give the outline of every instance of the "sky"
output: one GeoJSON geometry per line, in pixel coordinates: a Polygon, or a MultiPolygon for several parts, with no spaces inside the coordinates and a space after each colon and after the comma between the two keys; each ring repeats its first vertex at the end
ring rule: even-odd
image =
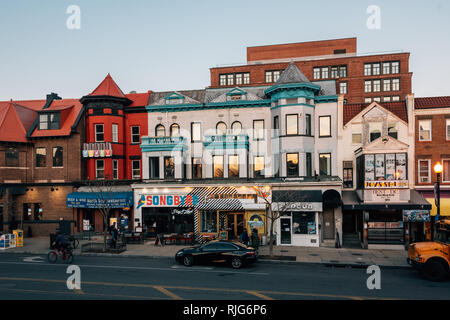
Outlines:
{"type": "Polygon", "coordinates": [[[413,91],[418,97],[450,95],[450,58],[450,4],[448,0],[388,0],[317,0],[313,1],[297,0],[163,0],[0,0],[0,100],[44,99],[49,92],[55,92],[64,98],[79,98],[93,91],[109,72],[125,93],[136,92],[200,89],[210,85],[209,68],[223,65],[244,64],[246,60],[246,47],[253,46],[354,37],[358,37],[358,52],[362,54],[397,51],[411,52],[410,69],[413,74],[413,91]],[[374,4],[380,8],[380,29],[369,29],[367,8],[374,4]],[[71,4],[80,8],[80,29],[68,29],[67,21],[74,22],[73,11],[66,13],[71,4]]]}

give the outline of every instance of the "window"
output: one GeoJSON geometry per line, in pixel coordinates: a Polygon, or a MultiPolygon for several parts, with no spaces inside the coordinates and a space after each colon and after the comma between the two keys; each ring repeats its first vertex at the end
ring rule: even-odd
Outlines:
{"type": "Polygon", "coordinates": [[[165,128],[162,124],[158,124],[155,128],[155,136],[158,137],[164,137],[166,135],[165,132],[165,128]]]}
{"type": "Polygon", "coordinates": [[[279,116],[275,116],[273,119],[273,123],[274,135],[275,137],[279,136],[280,132],[279,131],[280,127],[279,129],[279,116]]]}
{"type": "Polygon", "coordinates": [[[320,138],[325,137],[331,137],[331,116],[322,116],[320,117],[319,118],[319,136],[320,138]]]}
{"type": "Polygon", "coordinates": [[[172,124],[170,128],[170,136],[173,137],[178,137],[180,134],[180,127],[179,125],[175,123],[176,124],[172,124]]]}
{"type": "Polygon", "coordinates": [[[298,153],[288,153],[286,156],[286,163],[287,173],[287,177],[298,177],[299,175],[299,157],[298,153]]]}
{"type": "Polygon", "coordinates": [[[254,178],[264,178],[265,173],[264,172],[265,165],[264,161],[264,157],[260,156],[256,156],[255,158],[254,156],[254,178]]]}
{"type": "Polygon", "coordinates": [[[352,126],[352,144],[361,144],[362,142],[362,125],[360,124],[355,124],[353,125],[352,126]]]}
{"type": "Polygon", "coordinates": [[[265,74],[265,79],[266,83],[270,83],[273,82],[272,79],[272,72],[270,71],[266,71],[265,74]]]}
{"type": "Polygon", "coordinates": [[[167,179],[174,179],[175,168],[174,163],[174,158],[172,157],[164,157],[164,178],[167,179]]]}
{"type": "Polygon", "coordinates": [[[387,96],[383,97],[383,102],[391,102],[391,97],[390,96],[387,96]]]}
{"type": "Polygon", "coordinates": [[[306,114],[305,117],[306,124],[305,127],[305,135],[310,136],[312,135],[311,128],[311,116],[310,114],[306,114]]]}
{"type": "Polygon", "coordinates": [[[382,123],[380,122],[372,122],[370,123],[369,123],[370,141],[371,142],[381,137],[382,123]]]}
{"type": "Polygon", "coordinates": [[[383,63],[383,74],[390,74],[390,64],[391,66],[390,62],[386,62],[388,63],[383,63]]]}
{"type": "Polygon", "coordinates": [[[238,121],[234,121],[236,122],[233,122],[231,127],[232,131],[233,136],[234,135],[237,135],[242,133],[242,124],[238,121]]]}
{"type": "Polygon", "coordinates": [[[391,73],[394,74],[398,74],[400,71],[400,62],[392,62],[391,73]]]}
{"type": "Polygon", "coordinates": [[[370,81],[365,81],[365,93],[369,93],[372,92],[372,82],[370,81]]]}
{"type": "Polygon", "coordinates": [[[36,167],[46,167],[46,148],[36,148],[36,167]]]}
{"type": "Polygon", "coordinates": [[[227,77],[227,85],[233,85],[234,83],[234,74],[228,74],[227,77]]]}
{"type": "Polygon", "coordinates": [[[313,78],[316,79],[320,79],[320,76],[321,72],[320,68],[313,68],[313,78]]]}
{"type": "Polygon", "coordinates": [[[201,179],[202,177],[202,158],[192,158],[192,179],[201,179]]]}
{"type": "Polygon", "coordinates": [[[310,153],[306,153],[306,176],[311,177],[312,175],[312,154],[310,153]]]}
{"type": "Polygon", "coordinates": [[[34,220],[43,220],[42,214],[42,210],[41,205],[40,203],[35,203],[34,206],[34,220]]]}
{"type": "Polygon", "coordinates": [[[105,178],[104,171],[104,160],[96,160],[96,179],[99,180],[103,180],[105,178]]]}
{"type": "Polygon", "coordinates": [[[253,139],[256,140],[264,140],[264,120],[254,120],[253,123],[253,139]]]}
{"type": "Polygon", "coordinates": [[[347,94],[347,82],[342,82],[339,84],[340,88],[340,94],[347,94]]]}
{"type": "Polygon", "coordinates": [[[391,91],[391,80],[387,79],[389,80],[383,80],[383,91],[391,91]]]}
{"type": "Polygon", "coordinates": [[[149,179],[159,179],[160,175],[159,174],[160,167],[159,169],[159,157],[150,157],[149,160],[149,179]]]}
{"type": "Polygon", "coordinates": [[[239,74],[234,75],[236,76],[236,85],[241,85],[243,82],[243,75],[239,73],[239,74]]]}
{"type": "Polygon", "coordinates": [[[393,102],[397,102],[400,101],[400,96],[393,96],[392,99],[393,102]]]}
{"type": "Polygon", "coordinates": [[[375,102],[379,102],[377,103],[381,102],[381,97],[374,97],[373,100],[375,102]]]}
{"type": "Polygon", "coordinates": [[[400,79],[393,79],[392,82],[392,91],[399,91],[400,89],[400,79]]]}
{"type": "Polygon", "coordinates": [[[201,123],[197,122],[193,122],[192,124],[191,122],[191,136],[192,142],[202,141],[201,140],[201,123]]]}
{"type": "Polygon", "coordinates": [[[372,102],[372,98],[365,98],[365,103],[371,103],[372,102]]]}
{"type": "Polygon", "coordinates": [[[201,232],[204,232],[213,233],[217,232],[217,211],[201,211],[201,232]]]}
{"type": "Polygon", "coordinates": [[[43,114],[39,115],[39,129],[42,130],[47,130],[48,128],[48,115],[46,114],[43,114]]]}
{"type": "Polygon", "coordinates": [[[446,140],[450,140],[450,119],[446,119],[446,140]]]}
{"type": "Polygon", "coordinates": [[[431,167],[430,169],[431,160],[419,160],[418,163],[418,167],[419,171],[418,173],[419,179],[419,183],[430,183],[431,181],[431,167]]]}
{"type": "Polygon", "coordinates": [[[347,77],[347,66],[340,66],[339,69],[339,76],[342,78],[347,77]]]}
{"type": "Polygon", "coordinates": [[[112,160],[113,172],[113,179],[116,180],[119,178],[118,169],[118,160],[112,160]]]}
{"type": "Polygon", "coordinates": [[[316,234],[316,224],[315,213],[313,212],[293,212],[292,215],[292,229],[294,234],[316,234]]]}
{"type": "Polygon", "coordinates": [[[380,75],[380,64],[378,63],[376,63],[372,65],[372,75],[380,75]]]}
{"type": "Polygon", "coordinates": [[[219,122],[218,124],[217,122],[216,129],[216,134],[219,135],[226,135],[227,131],[227,127],[225,123],[223,122],[219,122]]]}
{"type": "Polygon", "coordinates": [[[431,120],[419,120],[419,141],[432,141],[432,134],[431,127],[432,129],[432,124],[431,120]]]}
{"type": "Polygon", "coordinates": [[[60,114],[58,113],[48,113],[44,114],[40,114],[39,117],[39,129],[41,130],[45,130],[49,129],[52,130],[56,130],[60,129],[61,125],[60,124],[60,114]]]}
{"type": "Polygon", "coordinates": [[[294,114],[290,115],[286,115],[286,135],[297,135],[298,133],[298,114],[294,114]]]}
{"type": "Polygon", "coordinates": [[[331,78],[338,78],[338,67],[331,67],[331,78]]]}
{"type": "Polygon", "coordinates": [[[372,65],[370,64],[364,64],[364,75],[367,76],[371,76],[372,72],[372,65]]]}
{"type": "Polygon", "coordinates": [[[281,74],[281,71],[274,71],[273,74],[273,81],[276,82],[277,82],[281,74]]]}
{"type": "Polygon", "coordinates": [[[321,75],[322,79],[326,79],[330,76],[328,76],[328,72],[329,68],[327,67],[322,67],[321,70],[321,75]]]}
{"type": "Polygon", "coordinates": [[[329,153],[325,153],[327,154],[320,154],[319,157],[319,167],[320,175],[323,176],[331,176],[331,154],[329,153]]]}
{"type": "Polygon", "coordinates": [[[53,147],[53,167],[63,167],[63,147],[53,147]]]}
{"type": "Polygon", "coordinates": [[[244,84],[250,84],[250,73],[245,73],[243,74],[244,80],[244,84]]]}
{"type": "Polygon", "coordinates": [[[112,142],[118,142],[118,124],[112,124],[112,142]]]}
{"type": "Polygon", "coordinates": [[[219,76],[219,82],[220,86],[225,86],[226,84],[226,75],[222,74],[219,76]]]}
{"type": "Polygon", "coordinates": [[[353,162],[349,161],[344,161],[343,164],[343,187],[346,188],[353,188],[353,162]]]}
{"type": "Polygon", "coordinates": [[[23,220],[31,220],[32,211],[31,207],[31,204],[27,203],[23,203],[23,220]]]}
{"type": "Polygon", "coordinates": [[[104,128],[103,124],[95,124],[95,141],[98,142],[104,142],[104,128]]]}
{"type": "Polygon", "coordinates": [[[140,179],[140,160],[133,160],[132,163],[132,179],[140,179]]]}
{"type": "Polygon", "coordinates": [[[138,126],[132,126],[131,129],[131,143],[134,144],[139,144],[140,142],[140,127],[138,126]]]}
{"type": "Polygon", "coordinates": [[[281,74],[281,71],[277,70],[278,71],[266,71],[265,73],[265,77],[266,83],[277,82],[281,74]]]}
{"type": "Polygon", "coordinates": [[[373,83],[373,92],[380,92],[381,90],[381,80],[374,80],[373,83]]]}
{"type": "Polygon", "coordinates": [[[230,178],[239,177],[239,156],[235,155],[230,155],[228,158],[228,177],[230,178]]]}
{"type": "Polygon", "coordinates": [[[217,156],[213,156],[213,177],[216,178],[223,178],[224,176],[223,160],[223,156],[219,156],[215,155],[217,156]]]}
{"type": "Polygon", "coordinates": [[[444,159],[443,162],[443,169],[442,178],[443,182],[450,182],[450,160],[448,159],[444,159]]]}
{"type": "Polygon", "coordinates": [[[393,138],[396,139],[398,139],[398,136],[397,125],[394,123],[388,125],[388,135],[393,138]]]}
{"type": "Polygon", "coordinates": [[[18,167],[19,165],[19,153],[17,148],[9,147],[5,149],[5,161],[6,167],[18,167]]]}

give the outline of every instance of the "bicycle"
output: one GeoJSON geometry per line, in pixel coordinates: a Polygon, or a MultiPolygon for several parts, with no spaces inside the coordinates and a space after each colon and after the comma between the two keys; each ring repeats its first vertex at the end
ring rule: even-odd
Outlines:
{"type": "Polygon", "coordinates": [[[59,255],[63,261],[65,261],[70,264],[73,262],[74,257],[73,256],[72,249],[70,246],[62,250],[54,249],[48,253],[47,258],[50,263],[56,263],[59,255]]]}

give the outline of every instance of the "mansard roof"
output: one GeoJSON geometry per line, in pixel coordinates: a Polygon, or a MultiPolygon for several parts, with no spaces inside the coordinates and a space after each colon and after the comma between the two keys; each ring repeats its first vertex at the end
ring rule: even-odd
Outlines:
{"type": "Polygon", "coordinates": [[[282,73],[278,80],[275,83],[275,85],[287,84],[296,83],[310,83],[309,79],[306,77],[293,61],[291,61],[284,71],[282,73]]]}

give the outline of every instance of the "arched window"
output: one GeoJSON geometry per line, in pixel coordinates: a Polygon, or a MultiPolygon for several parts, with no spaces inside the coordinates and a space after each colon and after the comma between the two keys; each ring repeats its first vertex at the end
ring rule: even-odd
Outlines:
{"type": "Polygon", "coordinates": [[[242,125],[239,121],[235,121],[234,123],[233,121],[232,128],[232,133],[235,135],[237,135],[241,133],[242,131],[242,125]]]}
{"type": "Polygon", "coordinates": [[[223,122],[219,122],[218,124],[217,122],[216,129],[216,133],[219,135],[226,135],[227,127],[225,123],[223,122]]]}
{"type": "Polygon", "coordinates": [[[180,135],[180,127],[179,125],[175,123],[176,124],[172,124],[170,128],[170,135],[171,137],[175,137],[180,135]]]}
{"type": "Polygon", "coordinates": [[[395,124],[390,124],[388,128],[388,135],[393,138],[398,139],[398,132],[395,124]]]}
{"type": "Polygon", "coordinates": [[[160,125],[157,125],[155,131],[156,137],[164,137],[165,135],[165,128],[162,124],[158,124],[160,125]]]}

